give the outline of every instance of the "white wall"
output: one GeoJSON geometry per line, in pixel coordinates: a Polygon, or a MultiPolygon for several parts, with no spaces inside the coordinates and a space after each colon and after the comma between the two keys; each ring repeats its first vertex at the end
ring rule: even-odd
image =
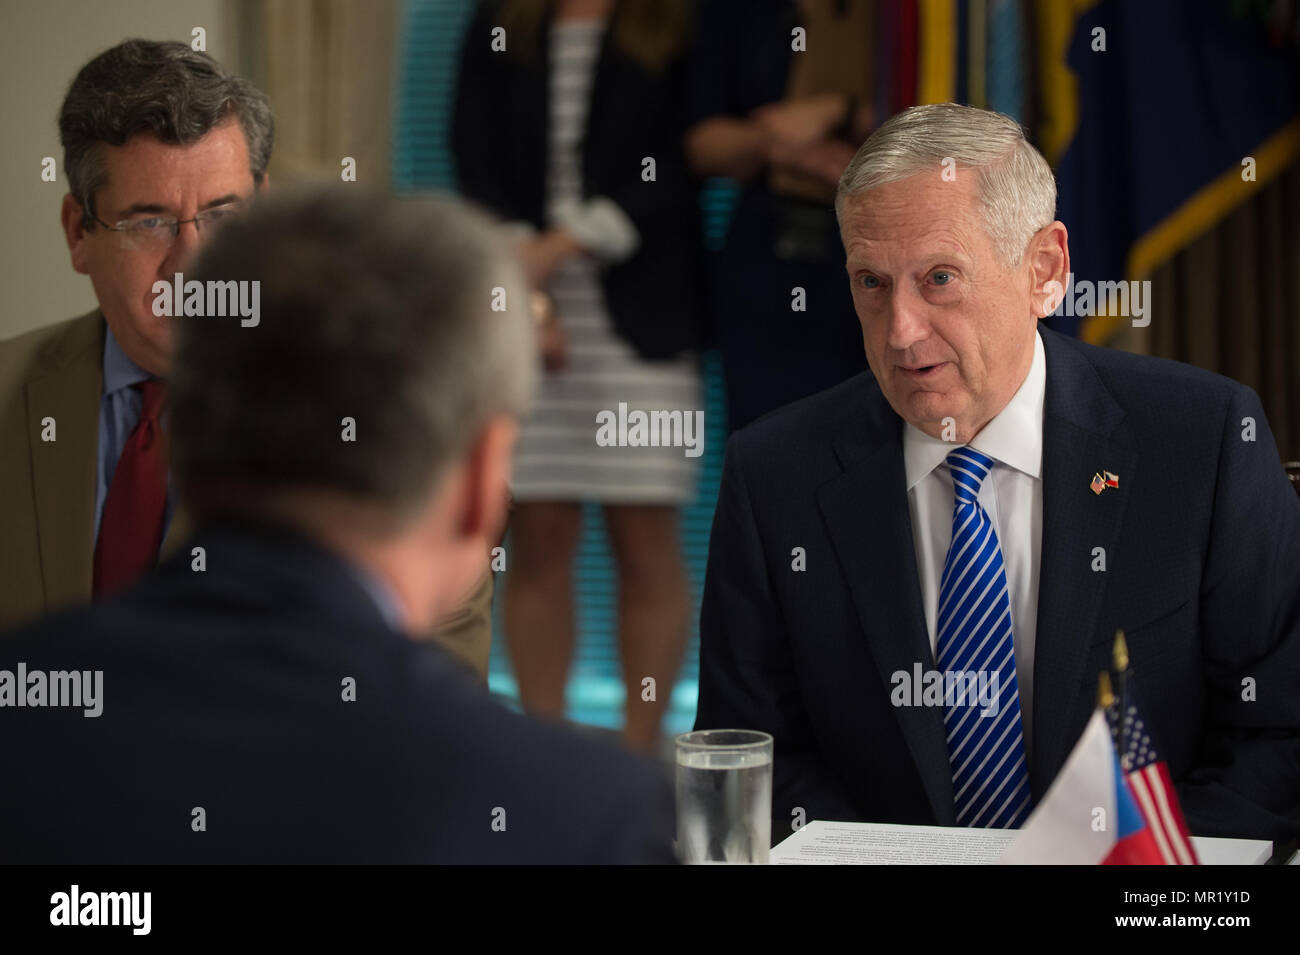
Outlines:
{"type": "Polygon", "coordinates": [[[59,223],[59,207],[66,188],[56,117],[67,88],[80,67],[96,54],[128,37],[191,42],[191,30],[197,26],[206,29],[207,52],[233,69],[238,68],[237,7],[233,0],[5,0],[0,5],[0,112],[5,146],[0,156],[0,339],[89,311],[95,302],[89,279],[72,271],[59,223]],[[54,156],[58,165],[58,182],[43,182],[40,167],[44,156],[54,156]]]}

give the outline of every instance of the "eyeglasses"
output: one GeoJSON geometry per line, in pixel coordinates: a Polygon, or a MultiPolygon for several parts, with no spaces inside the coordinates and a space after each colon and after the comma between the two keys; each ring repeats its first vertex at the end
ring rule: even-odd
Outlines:
{"type": "Polygon", "coordinates": [[[214,232],[241,213],[245,203],[231,203],[206,210],[191,219],[181,220],[171,216],[153,216],[121,220],[111,225],[105,222],[92,212],[90,217],[105,228],[118,234],[127,247],[133,249],[156,249],[168,246],[178,237],[180,225],[192,222],[199,232],[214,232]]]}

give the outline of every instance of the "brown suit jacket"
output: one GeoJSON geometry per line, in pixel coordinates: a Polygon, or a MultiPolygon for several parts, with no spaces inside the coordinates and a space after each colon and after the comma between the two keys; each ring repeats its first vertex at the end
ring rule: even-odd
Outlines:
{"type": "MultiPolygon", "coordinates": [[[[86,315],[0,342],[0,528],[0,630],[10,629],[50,612],[90,600],[92,588],[96,464],[105,326],[98,309],[86,315]],[[53,440],[42,439],[48,428],[53,440]]],[[[465,604],[431,635],[486,678],[491,637],[490,612],[493,582],[490,573],[465,604]]],[[[183,506],[176,506],[161,553],[168,554],[187,536],[192,526],[183,506]]]]}

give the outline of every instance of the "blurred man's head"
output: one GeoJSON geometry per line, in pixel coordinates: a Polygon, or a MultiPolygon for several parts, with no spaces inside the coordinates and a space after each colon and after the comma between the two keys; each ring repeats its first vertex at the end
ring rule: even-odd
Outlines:
{"type": "Polygon", "coordinates": [[[1031,363],[1036,322],[1052,312],[1068,279],[1069,259],[1065,226],[1055,220],[1056,188],[1051,169],[1012,119],[996,113],[952,103],[912,108],[888,120],[864,144],[842,176],[836,202],[855,307],[860,320],[868,362],[886,398],[901,417],[932,436],[943,435],[948,418],[955,424],[956,441],[965,443],[1006,405],[1026,376],[1031,363]]]}
{"type": "Polygon", "coordinates": [[[222,229],[200,256],[192,276],[199,281],[260,281],[260,323],[246,328],[238,318],[179,318],[171,391],[172,466],[182,495],[201,522],[224,516],[247,516],[290,524],[368,566],[387,579],[401,598],[411,630],[424,629],[459,603],[487,570],[487,556],[504,523],[509,465],[519,417],[532,399],[537,360],[526,284],[515,260],[490,219],[453,199],[389,197],[342,185],[266,200],[222,229]]]}
{"type": "Polygon", "coordinates": [[[266,97],[242,79],[226,73],[212,58],[182,43],[128,40],[95,57],[77,73],[58,116],[69,190],[62,207],[62,222],[75,270],[89,276],[105,319],[126,355],[149,372],[166,377],[171,353],[172,319],[153,313],[153,284],[184,271],[197,248],[221,222],[265,184],[273,137],[272,114],[266,97]]]}

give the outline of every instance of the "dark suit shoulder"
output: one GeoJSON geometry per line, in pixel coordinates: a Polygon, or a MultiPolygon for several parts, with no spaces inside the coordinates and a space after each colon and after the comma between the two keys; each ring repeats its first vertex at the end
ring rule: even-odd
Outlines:
{"type": "Polygon", "coordinates": [[[794,455],[803,450],[827,446],[830,438],[855,419],[866,421],[879,419],[882,404],[888,409],[873,375],[867,370],[830,388],[771,411],[734,433],[730,440],[744,453],[778,447],[786,449],[787,455],[794,455]]]}
{"type": "MultiPolygon", "coordinates": [[[[539,863],[671,862],[672,800],[667,781],[654,767],[612,746],[508,711],[446,650],[400,636],[360,613],[322,615],[300,599],[268,608],[255,584],[239,589],[200,582],[188,587],[161,575],[118,600],[56,615],[16,633],[0,647],[0,669],[103,672],[102,714],[88,721],[78,712],[15,710],[5,715],[25,721],[13,748],[38,778],[21,798],[46,806],[51,818],[70,816],[74,774],[97,765],[98,803],[77,819],[66,849],[30,838],[19,855],[36,861],[539,863]],[[198,790],[211,819],[221,819],[226,835],[221,841],[194,842],[185,828],[163,825],[137,795],[143,786],[155,802],[178,804],[198,790]],[[103,755],[128,751],[151,767],[141,776],[103,755]],[[283,821],[272,835],[256,833],[264,818],[283,821]]],[[[13,835],[0,823],[0,842],[13,835]]]]}
{"type": "Polygon", "coordinates": [[[1212,401],[1222,404],[1234,393],[1245,386],[1229,377],[1188,364],[1170,359],[1133,353],[1090,344],[1045,329],[1042,334],[1055,336],[1063,347],[1070,349],[1088,361],[1111,392],[1123,403],[1125,398],[1134,398],[1145,403],[1152,402],[1182,405],[1190,399],[1212,401]]]}
{"type": "MultiPolygon", "coordinates": [[[[474,791],[480,793],[477,822],[489,836],[490,811],[504,810],[508,833],[516,834],[515,846],[501,857],[506,862],[524,845],[547,846],[552,861],[584,863],[668,863],[672,861],[673,815],[672,796],[665,772],[649,761],[626,752],[612,742],[581,734],[570,726],[533,719],[511,711],[485,693],[458,669],[447,670],[433,653],[425,657],[427,671],[417,680],[419,711],[410,728],[435,752],[456,752],[456,739],[470,732],[474,750],[466,753],[465,771],[475,779],[474,791]]],[[[489,837],[480,860],[488,861],[497,844],[489,837]]]]}

